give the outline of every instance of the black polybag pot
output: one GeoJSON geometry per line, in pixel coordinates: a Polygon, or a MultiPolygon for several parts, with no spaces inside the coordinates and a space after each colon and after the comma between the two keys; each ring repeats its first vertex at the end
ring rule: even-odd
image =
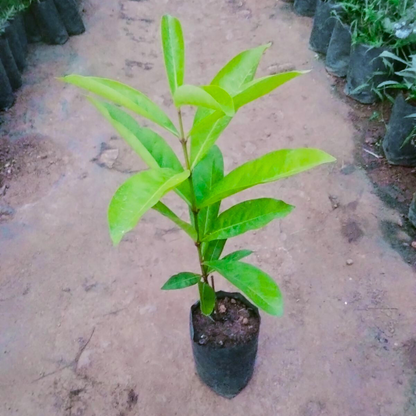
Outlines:
{"type": "Polygon", "coordinates": [[[40,2],[34,2],[32,5],[32,11],[39,29],[41,30],[42,36],[47,43],[54,44],[63,44],[69,39],[68,33],[60,17],[53,0],[44,0],[40,2]]]}
{"type": "Polygon", "coordinates": [[[317,0],[295,0],[294,3],[294,9],[296,13],[302,16],[307,16],[311,17],[314,16],[317,4],[317,0]]]}
{"type": "Polygon", "coordinates": [[[352,45],[349,66],[347,74],[347,83],[345,89],[345,93],[352,98],[364,104],[371,104],[375,102],[378,97],[374,90],[378,85],[389,78],[388,71],[379,54],[387,50],[383,47],[376,48],[362,44],[352,45]]]}
{"type": "Polygon", "coordinates": [[[11,86],[13,90],[17,90],[22,84],[22,78],[9,45],[8,39],[4,36],[0,36],[0,60],[3,65],[11,86]]]}
{"type": "MultiPolygon", "coordinates": [[[[208,345],[200,345],[195,338],[193,323],[193,312],[200,307],[198,301],[191,307],[190,318],[190,332],[194,359],[197,373],[202,381],[216,393],[226,398],[230,399],[234,397],[244,389],[250,380],[253,374],[258,344],[258,332],[252,340],[245,344],[228,347],[216,347],[208,345]]],[[[240,301],[252,309],[254,314],[260,318],[258,309],[253,305],[239,293],[231,293],[220,291],[216,293],[218,300],[226,297],[233,298],[240,301]]]]}
{"type": "Polygon", "coordinates": [[[55,5],[69,35],[79,35],[85,32],[85,27],[83,23],[82,18],[79,12],[77,4],[74,0],[54,0],[55,5]]]}
{"type": "Polygon", "coordinates": [[[409,210],[409,212],[408,217],[413,226],[416,227],[416,193],[415,193],[411,204],[409,210]]]}
{"type": "Polygon", "coordinates": [[[27,48],[28,42],[22,14],[18,14],[13,20],[13,24],[18,35],[23,50],[26,55],[27,52],[27,48]]]}
{"type": "Polygon", "coordinates": [[[0,110],[6,110],[12,106],[14,102],[14,98],[12,88],[10,84],[9,80],[4,67],[1,61],[0,62],[0,110]]]}
{"type": "Polygon", "coordinates": [[[351,31],[349,26],[337,20],[330,41],[327,51],[326,60],[326,68],[329,73],[339,77],[345,77],[347,74],[350,61],[351,45],[351,31]]]}
{"type": "Polygon", "coordinates": [[[36,43],[41,41],[42,40],[42,36],[39,28],[36,23],[35,19],[30,10],[28,10],[23,14],[25,28],[28,42],[31,43],[36,43]]]}
{"type": "Polygon", "coordinates": [[[10,49],[12,53],[17,66],[22,73],[26,65],[26,52],[20,41],[19,35],[16,29],[16,25],[13,24],[13,22],[9,22],[6,27],[3,36],[7,38],[9,45],[10,49]]]}
{"type": "Polygon", "coordinates": [[[339,6],[330,1],[326,2],[318,0],[312,31],[310,36],[309,45],[312,50],[318,53],[326,54],[330,41],[331,37],[336,21],[336,17],[331,13],[335,10],[339,8],[339,6]]]}
{"type": "Polygon", "coordinates": [[[416,114],[416,107],[411,105],[405,101],[404,97],[401,93],[396,99],[393,107],[386,134],[383,140],[383,148],[387,159],[390,164],[408,166],[416,166],[416,146],[409,141],[404,146],[403,144],[412,133],[416,126],[416,118],[407,118],[408,115],[416,114]]]}

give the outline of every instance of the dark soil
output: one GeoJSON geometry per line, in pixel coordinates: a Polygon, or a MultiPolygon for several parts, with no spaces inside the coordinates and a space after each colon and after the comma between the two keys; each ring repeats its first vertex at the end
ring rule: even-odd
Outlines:
{"type": "Polygon", "coordinates": [[[198,307],[193,313],[194,339],[201,345],[208,345],[216,347],[230,347],[245,344],[253,339],[259,331],[260,324],[260,320],[253,310],[238,300],[226,297],[218,300],[217,310],[212,315],[212,319],[202,314],[198,307]]]}

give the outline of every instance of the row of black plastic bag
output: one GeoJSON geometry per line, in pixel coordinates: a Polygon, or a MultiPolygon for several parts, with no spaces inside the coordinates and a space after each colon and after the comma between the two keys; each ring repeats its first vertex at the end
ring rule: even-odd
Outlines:
{"type": "Polygon", "coordinates": [[[28,47],[28,43],[44,42],[50,44],[63,44],[68,40],[69,36],[83,34],[85,28],[75,0],[42,0],[32,4],[29,9],[19,14],[7,23],[4,32],[0,34],[0,110],[6,110],[14,104],[14,92],[23,84],[21,75],[26,66],[26,59],[28,47]]]}

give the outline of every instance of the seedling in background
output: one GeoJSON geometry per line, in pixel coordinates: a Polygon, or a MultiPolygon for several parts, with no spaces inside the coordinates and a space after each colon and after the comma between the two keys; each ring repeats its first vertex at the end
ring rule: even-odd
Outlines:
{"type": "Polygon", "coordinates": [[[222,200],[256,185],[272,182],[336,160],[322,150],[306,148],[278,150],[243,164],[225,175],[222,153],[215,143],[239,110],[245,105],[271,92],[281,85],[308,71],[292,71],[259,78],[254,77],[262,55],[270,44],[247,50],[239,54],[221,69],[209,85],[200,86],[185,84],[185,50],[181,24],[176,18],[167,15],[162,18],[162,34],[163,52],[169,85],[178,118],[176,126],[158,106],[145,95],[131,87],[109,79],[71,75],[64,77],[64,81],[85,89],[109,101],[105,102],[92,97],[88,98],[148,165],[149,169],[134,175],[121,185],[111,200],[108,212],[110,235],[115,245],[119,244],[125,234],[133,229],[145,213],[152,208],[175,223],[194,241],[200,267],[199,271],[183,272],[171,277],[163,286],[164,290],[180,289],[195,285],[199,290],[201,310],[207,316],[214,311],[216,300],[213,272],[217,272],[239,289],[261,309],[272,315],[280,316],[283,312],[282,295],[275,281],[261,269],[241,261],[252,252],[248,250],[240,250],[221,257],[227,239],[263,227],[275,219],[282,219],[293,210],[293,206],[277,199],[263,198],[244,201],[222,212],[220,208],[222,200]],[[152,121],[177,138],[182,146],[184,165],[164,139],[151,129],[141,127],[131,115],[124,111],[121,106],[152,121]],[[160,200],[170,191],[175,191],[189,208],[191,222],[185,222],[160,200]],[[188,105],[197,107],[192,127],[189,132],[184,131],[181,108],[188,105]]]}

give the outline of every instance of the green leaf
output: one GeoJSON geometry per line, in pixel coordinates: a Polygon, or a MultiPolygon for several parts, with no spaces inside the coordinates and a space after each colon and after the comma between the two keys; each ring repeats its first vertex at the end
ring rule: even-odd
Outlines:
{"type": "Polygon", "coordinates": [[[205,262],[219,259],[225,246],[227,240],[223,239],[224,240],[216,240],[208,242],[203,244],[203,257],[205,262]]]}
{"type": "Polygon", "coordinates": [[[198,133],[194,133],[191,138],[191,170],[193,170],[198,163],[202,160],[209,151],[221,134],[229,124],[233,118],[226,116],[226,115],[218,119],[216,113],[211,114],[213,115],[208,116],[210,120],[205,120],[205,129],[201,129],[198,133]]]}
{"type": "Polygon", "coordinates": [[[239,250],[231,253],[223,257],[222,260],[235,261],[241,260],[242,259],[252,254],[254,252],[250,250],[246,250],[242,249],[244,250],[239,250]]]}
{"type": "Polygon", "coordinates": [[[177,107],[184,105],[191,105],[220,111],[229,116],[235,115],[233,99],[225,90],[217,86],[206,86],[200,87],[192,85],[182,85],[176,89],[174,96],[174,102],[177,107]]]}
{"type": "Polygon", "coordinates": [[[197,240],[197,234],[195,229],[193,226],[182,220],[164,204],[163,203],[159,201],[156,205],[153,206],[153,210],[154,209],[158,212],[172,221],[188,234],[196,243],[197,240]]]}
{"type": "Polygon", "coordinates": [[[293,72],[288,72],[276,74],[257,79],[243,85],[241,90],[238,94],[234,96],[234,103],[236,112],[240,108],[246,104],[255,100],[269,93],[278,87],[294,78],[298,76],[310,72],[308,71],[291,71],[293,72]]]}
{"type": "Polygon", "coordinates": [[[172,122],[160,107],[159,107],[145,95],[139,91],[131,87],[116,81],[108,79],[95,77],[88,77],[77,75],[69,75],[60,79],[63,81],[77,86],[100,96],[126,108],[152,121],[179,137],[179,134],[172,122]]]}
{"type": "Polygon", "coordinates": [[[146,211],[153,207],[164,195],[189,177],[190,172],[186,171],[179,173],[166,168],[160,169],[152,169],[141,172],[131,177],[122,185],[118,189],[111,200],[108,212],[108,217],[110,232],[114,245],[118,245],[125,233],[132,230],[146,211]]]}
{"type": "MultiPolygon", "coordinates": [[[[169,168],[179,172],[183,172],[183,168],[177,156],[163,138],[150,129],[140,127],[136,120],[117,106],[88,97],[88,98],[126,141],[142,158],[150,168],[169,168]]],[[[190,187],[188,182],[183,182],[174,190],[188,205],[192,205],[192,200],[190,187]]]]}
{"type": "Polygon", "coordinates": [[[174,95],[177,88],[183,84],[185,67],[185,49],[182,28],[179,20],[169,15],[163,15],[161,24],[162,42],[165,64],[168,79],[172,95],[174,95]]]}
{"type": "Polygon", "coordinates": [[[197,274],[188,272],[183,272],[173,276],[163,285],[162,290],[172,290],[181,289],[195,285],[201,280],[201,276],[197,274]]]}
{"type": "Polygon", "coordinates": [[[97,100],[89,97],[89,99],[127,142],[142,158],[149,167],[154,168],[162,167],[163,168],[169,168],[179,172],[184,170],[179,160],[174,152],[162,137],[150,129],[140,127],[136,120],[124,111],[115,105],[97,100]]]}
{"type": "Polygon", "coordinates": [[[205,236],[202,241],[210,241],[220,239],[227,239],[244,233],[248,231],[258,229],[263,227],[276,218],[283,218],[292,211],[294,207],[282,201],[269,198],[261,198],[259,199],[251,200],[240,203],[223,212],[215,221],[213,226],[205,236]]]}
{"type": "Polygon", "coordinates": [[[253,80],[261,58],[265,50],[271,46],[271,42],[267,44],[244,51],[237,55],[220,70],[211,83],[213,85],[218,85],[227,91],[232,96],[239,92],[243,85],[253,80]]]}
{"type": "Polygon", "coordinates": [[[210,205],[234,194],[256,185],[268,183],[274,181],[297,174],[322,164],[336,161],[333,157],[318,149],[300,148],[298,149],[284,149],[272,152],[252,161],[248,162],[233,170],[220,181],[213,188],[203,200],[198,207],[201,208],[210,205]]]}
{"type": "Polygon", "coordinates": [[[206,265],[218,272],[231,283],[239,289],[261,309],[272,315],[279,316],[283,315],[283,302],[282,295],[279,288],[273,279],[267,274],[261,270],[249,264],[237,261],[223,260],[217,260],[215,261],[207,262],[206,265]]]}
{"type": "Polygon", "coordinates": [[[200,300],[200,308],[202,313],[207,316],[211,315],[215,306],[216,299],[216,295],[213,289],[208,284],[201,282],[198,283],[199,288],[200,300]]]}

